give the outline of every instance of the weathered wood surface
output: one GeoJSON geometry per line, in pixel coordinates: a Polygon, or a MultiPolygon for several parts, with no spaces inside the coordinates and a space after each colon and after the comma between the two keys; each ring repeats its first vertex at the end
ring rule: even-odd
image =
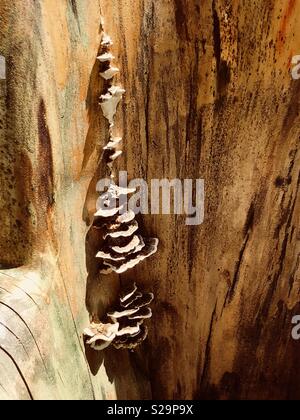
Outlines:
{"type": "Polygon", "coordinates": [[[225,0],[135,0],[13,1],[1,0],[0,51],[8,60],[8,80],[1,83],[1,93],[6,90],[5,103],[1,97],[1,237],[0,367],[0,398],[272,398],[300,398],[299,343],[291,340],[291,317],[299,312],[299,122],[300,82],[292,80],[290,70],[291,57],[300,53],[300,2],[296,0],[229,1],[225,0]],[[144,225],[148,235],[157,235],[161,241],[160,254],[120,279],[135,278],[157,295],[149,340],[140,353],[128,356],[126,352],[107,351],[104,355],[85,354],[80,333],[89,319],[84,304],[87,274],[87,306],[90,312],[102,312],[117,291],[119,280],[116,276],[98,281],[93,254],[97,239],[90,233],[85,241],[95,202],[95,183],[105,172],[98,162],[106,125],[97,112],[97,96],[101,92],[95,60],[100,41],[99,26],[101,7],[106,29],[115,41],[114,50],[121,72],[120,78],[127,92],[119,117],[119,129],[124,135],[125,156],[119,167],[128,170],[131,178],[204,178],[206,183],[206,212],[204,225],[186,228],[184,216],[143,216],[144,225]]]}
{"type": "MultiPolygon", "coordinates": [[[[100,5],[98,1],[11,0],[0,3],[0,52],[7,60],[7,81],[1,81],[1,179],[0,288],[0,398],[69,399],[136,398],[147,397],[149,389],[141,374],[131,369],[127,353],[97,355],[85,354],[81,331],[88,325],[88,314],[85,304],[87,275],[86,258],[87,249],[85,240],[88,229],[87,220],[90,213],[85,209],[95,207],[95,193],[89,202],[89,185],[97,169],[101,144],[98,105],[99,90],[96,59],[100,43],[100,5]]],[[[101,290],[97,303],[106,298],[101,290]]],[[[97,280],[98,293],[101,288],[97,280]]]]}

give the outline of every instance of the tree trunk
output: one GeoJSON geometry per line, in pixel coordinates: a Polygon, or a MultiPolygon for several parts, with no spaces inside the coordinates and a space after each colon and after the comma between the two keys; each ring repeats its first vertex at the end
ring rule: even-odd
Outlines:
{"type": "Polygon", "coordinates": [[[2,226],[0,237],[0,399],[93,399],[161,399],[300,399],[299,343],[291,338],[292,316],[300,314],[299,243],[299,122],[300,84],[291,77],[291,58],[300,52],[300,3],[294,0],[258,0],[254,2],[221,0],[59,0],[2,0],[0,7],[0,54],[6,58],[6,80],[0,80],[0,136],[1,188],[0,211],[2,226]],[[157,236],[161,242],[158,254],[124,275],[105,277],[99,275],[94,257],[97,242],[90,227],[97,197],[95,184],[105,173],[104,165],[99,161],[107,134],[107,126],[97,103],[103,87],[96,58],[101,42],[100,19],[102,13],[106,31],[114,41],[114,55],[121,71],[119,80],[127,91],[118,115],[118,127],[124,138],[124,158],[120,160],[119,169],[128,170],[129,178],[160,179],[205,179],[205,220],[201,226],[187,227],[183,216],[142,216],[142,223],[149,236],[157,236]],[[140,351],[133,354],[109,349],[99,354],[84,348],[82,334],[90,314],[103,314],[115,299],[121,284],[132,278],[155,293],[156,301],[149,339],[140,351]]]}

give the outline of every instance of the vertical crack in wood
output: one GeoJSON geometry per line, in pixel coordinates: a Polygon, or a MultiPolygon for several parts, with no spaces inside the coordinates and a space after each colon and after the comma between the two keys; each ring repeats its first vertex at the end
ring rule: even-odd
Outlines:
{"type": "Polygon", "coordinates": [[[29,326],[20,314],[10,306],[2,301],[0,301],[0,305],[2,305],[4,306],[13,312],[22,322],[26,327],[29,332],[38,351],[42,363],[45,370],[48,376],[48,371],[43,357],[40,349],[36,339],[34,335],[29,326]]]}
{"type": "MultiPolygon", "coordinates": [[[[12,283],[13,287],[14,287],[19,290],[27,296],[34,304],[38,309],[41,313],[41,309],[39,305],[30,294],[25,291],[22,287],[14,283],[12,283]]],[[[0,274],[5,276],[12,280],[19,281],[16,278],[10,275],[6,272],[0,271],[0,274]]]]}
{"type": "Polygon", "coordinates": [[[0,325],[2,325],[5,330],[6,330],[16,338],[19,343],[20,343],[24,350],[28,358],[29,356],[30,358],[29,354],[21,340],[12,330],[0,321],[0,325]]]}
{"type": "Polygon", "coordinates": [[[201,377],[198,392],[200,395],[202,391],[202,387],[205,385],[204,383],[207,377],[208,372],[210,367],[210,362],[211,342],[213,333],[213,329],[216,315],[217,307],[217,302],[216,302],[214,310],[211,317],[211,320],[209,328],[208,336],[205,348],[205,355],[203,364],[201,377]]]}
{"type": "Polygon", "coordinates": [[[93,398],[93,400],[96,400],[96,397],[94,388],[91,376],[91,372],[90,370],[88,361],[84,351],[83,345],[77,327],[70,300],[68,292],[63,274],[60,269],[61,274],[62,282],[63,280],[64,289],[68,304],[69,311],[71,315],[72,321],[77,339],[79,344],[79,347],[84,359],[86,368],[87,369],[87,373],[89,380],[90,385],[93,398]]]}
{"type": "Polygon", "coordinates": [[[15,360],[13,356],[11,356],[9,352],[8,352],[1,346],[0,345],[0,350],[4,353],[5,353],[8,358],[10,359],[17,370],[18,374],[19,374],[22,381],[27,391],[29,396],[32,401],[34,400],[34,398],[29,385],[25,378],[19,366],[15,360]]]}

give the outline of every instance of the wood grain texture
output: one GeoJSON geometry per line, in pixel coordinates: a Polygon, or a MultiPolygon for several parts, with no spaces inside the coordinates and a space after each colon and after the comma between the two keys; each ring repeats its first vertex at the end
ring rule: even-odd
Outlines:
{"type": "Polygon", "coordinates": [[[87,203],[89,185],[97,169],[100,152],[100,130],[97,92],[94,88],[96,69],[96,59],[100,43],[100,5],[98,1],[16,0],[12,2],[2,1],[0,7],[1,25],[0,50],[7,63],[7,81],[1,81],[1,159],[1,183],[0,284],[0,399],[105,399],[146,397],[149,388],[141,375],[132,370],[127,352],[119,355],[117,361],[115,354],[90,355],[86,353],[81,334],[89,322],[85,301],[88,272],[85,241],[88,230],[85,213],[87,207],[95,208],[95,201],[87,203]],[[89,142],[92,137],[97,146],[90,154],[89,142]],[[120,363],[121,369],[115,368],[120,363]]]}
{"type": "Polygon", "coordinates": [[[296,0],[158,0],[68,0],[3,1],[0,6],[0,52],[8,60],[8,77],[6,83],[1,80],[1,196],[0,359],[0,398],[70,398],[247,399],[256,398],[283,399],[300,398],[299,344],[291,339],[291,317],[300,313],[299,296],[299,118],[300,82],[291,79],[290,58],[300,52],[300,3],[296,0]],[[118,161],[120,169],[128,170],[130,178],[204,178],[206,185],[205,223],[201,226],[187,227],[183,216],[142,216],[145,234],[160,237],[161,245],[157,256],[125,275],[99,278],[94,256],[98,238],[90,230],[85,241],[96,201],[95,183],[106,173],[99,160],[106,137],[107,124],[99,115],[98,98],[102,88],[96,58],[100,42],[100,6],[107,31],[114,40],[114,54],[121,72],[119,78],[127,92],[118,114],[117,130],[124,136],[124,157],[118,161]],[[84,354],[81,332],[88,321],[88,314],[103,313],[113,300],[121,283],[134,278],[157,296],[149,341],[137,355],[108,350],[104,355],[84,354]]]}
{"type": "Polygon", "coordinates": [[[108,31],[118,43],[122,81],[127,92],[122,111],[126,153],[123,167],[128,169],[131,177],[154,178],[204,178],[206,183],[206,222],[200,227],[186,227],[182,216],[146,216],[143,221],[148,233],[160,237],[161,247],[156,260],[147,262],[128,276],[141,279],[147,287],[153,287],[157,297],[150,343],[151,382],[153,398],[299,398],[299,344],[291,340],[291,318],[299,309],[299,118],[300,84],[290,77],[290,59],[300,48],[299,26],[300,20],[300,3],[296,1],[196,1],[108,1],[103,0],[102,5],[108,31]]]}

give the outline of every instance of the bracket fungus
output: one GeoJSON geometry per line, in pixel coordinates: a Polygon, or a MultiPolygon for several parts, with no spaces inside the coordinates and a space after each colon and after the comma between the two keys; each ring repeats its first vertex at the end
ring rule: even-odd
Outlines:
{"type": "Polygon", "coordinates": [[[100,96],[100,106],[101,106],[104,117],[109,121],[111,127],[115,126],[114,125],[114,118],[117,111],[117,108],[125,92],[126,91],[118,86],[114,86],[110,87],[107,93],[100,96]]]}
{"type": "Polygon", "coordinates": [[[122,140],[122,138],[110,138],[110,140],[108,144],[102,149],[104,150],[115,150],[118,146],[122,140]]]}
{"type": "MultiPolygon", "coordinates": [[[[113,43],[109,35],[104,33],[102,38],[100,55],[96,58],[99,60],[101,69],[100,74],[105,80],[106,91],[100,96],[100,104],[104,117],[109,121],[109,141],[103,148],[106,162],[110,172],[111,183],[105,193],[100,196],[98,209],[94,218],[93,228],[100,231],[102,245],[96,257],[101,260],[100,273],[105,275],[113,273],[121,274],[134,267],[152,255],[157,252],[159,240],[155,238],[144,238],[140,233],[139,225],[135,218],[135,214],[133,210],[127,208],[127,196],[136,192],[135,188],[123,188],[112,182],[115,177],[113,167],[116,159],[121,156],[123,151],[119,149],[122,138],[115,135],[114,121],[118,106],[126,92],[122,87],[114,84],[113,79],[119,73],[119,69],[111,65],[114,57],[110,50],[113,43]]],[[[143,324],[145,320],[151,318],[152,312],[149,306],[155,297],[152,293],[140,293],[135,283],[121,294],[119,304],[115,311],[107,314],[107,323],[94,322],[83,332],[86,339],[86,344],[95,350],[102,350],[113,344],[116,349],[134,349],[142,343],[147,338],[148,330],[143,324]]]]}
{"type": "Polygon", "coordinates": [[[119,329],[119,323],[108,324],[96,323],[91,323],[90,327],[84,330],[84,335],[87,339],[86,343],[95,350],[99,351],[103,350],[109,346],[113,341],[116,337],[116,335],[119,329]]]}
{"type": "Polygon", "coordinates": [[[105,52],[96,58],[102,63],[109,62],[113,60],[114,60],[115,57],[110,53],[109,52],[105,52]]]}
{"type": "Polygon", "coordinates": [[[143,261],[151,256],[157,252],[158,244],[158,239],[152,238],[146,242],[148,243],[141,243],[139,248],[137,247],[132,254],[126,255],[123,260],[114,261],[110,261],[111,257],[104,260],[104,267],[101,271],[102,274],[109,274],[113,272],[119,274],[123,274],[128,270],[133,268],[143,261]]]}
{"type": "Polygon", "coordinates": [[[113,272],[121,274],[134,267],[157,252],[159,240],[155,238],[143,238],[139,232],[139,225],[135,218],[134,212],[130,211],[125,211],[126,206],[116,204],[121,196],[127,195],[133,191],[129,189],[120,189],[120,187],[111,185],[109,189],[101,198],[101,207],[95,215],[94,228],[101,229],[103,244],[96,256],[102,260],[101,274],[108,274],[113,272]]]}
{"type": "Polygon", "coordinates": [[[154,301],[154,295],[151,293],[143,293],[139,292],[135,283],[127,293],[126,291],[126,295],[120,298],[119,310],[108,314],[108,317],[115,323],[119,323],[119,331],[113,342],[114,347],[118,349],[134,349],[140,345],[148,337],[148,329],[143,325],[146,319],[151,318],[152,312],[149,306],[154,301]]]}
{"type": "Polygon", "coordinates": [[[108,347],[112,344],[116,349],[126,349],[133,350],[144,342],[148,335],[148,329],[143,323],[152,316],[152,312],[149,306],[154,299],[153,293],[142,293],[138,291],[136,284],[135,284],[121,295],[117,309],[113,312],[107,314],[107,318],[113,323],[91,323],[90,327],[83,332],[86,339],[86,344],[96,351],[101,351],[108,347]]]}
{"type": "Polygon", "coordinates": [[[101,78],[102,76],[105,80],[109,80],[112,79],[115,75],[119,73],[119,69],[115,67],[109,67],[108,69],[101,73],[100,72],[101,78]]]}
{"type": "Polygon", "coordinates": [[[101,46],[104,48],[108,48],[112,46],[113,44],[111,37],[108,34],[104,33],[102,37],[101,46]]]}
{"type": "MultiPolygon", "coordinates": [[[[129,195],[135,193],[137,189],[122,188],[116,185],[112,182],[109,188],[100,198],[100,208],[95,215],[94,228],[104,230],[102,237],[104,242],[102,248],[97,254],[97,258],[102,259],[101,274],[109,274],[113,272],[120,274],[134,267],[147,258],[157,252],[158,244],[158,239],[154,238],[143,238],[139,233],[139,226],[135,218],[135,214],[120,202],[129,195]]],[[[100,74],[105,79],[109,80],[109,85],[107,92],[102,95],[100,104],[105,118],[109,121],[110,126],[108,143],[104,147],[104,152],[110,172],[111,178],[113,178],[113,167],[115,160],[119,158],[123,153],[118,148],[123,138],[114,136],[113,130],[114,126],[114,120],[119,102],[121,101],[125,91],[121,86],[116,86],[110,81],[120,71],[110,64],[114,57],[109,48],[113,45],[111,38],[105,32],[101,43],[102,49],[98,58],[100,62],[106,66],[100,74]]]]}

